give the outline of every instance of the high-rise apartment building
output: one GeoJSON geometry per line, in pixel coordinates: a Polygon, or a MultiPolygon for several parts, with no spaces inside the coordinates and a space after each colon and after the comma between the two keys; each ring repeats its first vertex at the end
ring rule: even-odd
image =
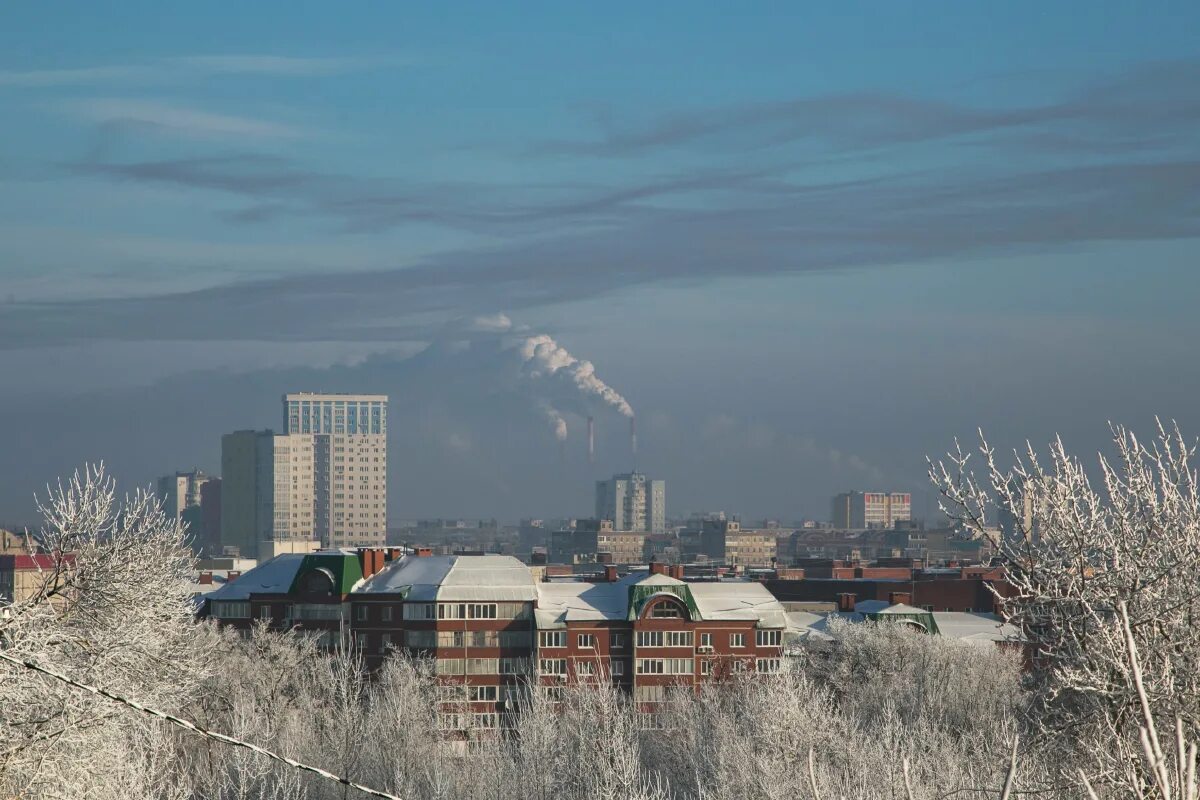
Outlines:
{"type": "Polygon", "coordinates": [[[272,431],[246,431],[236,432],[222,436],[222,482],[220,508],[222,547],[237,547],[240,556],[250,557],[297,549],[306,550],[315,538],[314,462],[313,436],[277,434],[272,431]]]}
{"type": "Polygon", "coordinates": [[[290,435],[311,437],[313,452],[313,472],[314,528],[317,538],[327,547],[382,546],[386,539],[387,515],[387,395],[324,394],[303,392],[283,395],[284,430],[290,435]]]}
{"type": "Polygon", "coordinates": [[[873,528],[894,528],[897,522],[911,520],[911,494],[894,492],[890,493],[851,491],[834,496],[832,507],[832,524],[834,528],[854,529],[873,528]]]}
{"type": "Polygon", "coordinates": [[[649,480],[643,473],[635,472],[626,474],[614,475],[612,479],[597,481],[595,517],[600,520],[611,520],[615,531],[639,531],[660,534],[665,532],[666,526],[665,497],[665,480],[649,480]]]}
{"type": "Polygon", "coordinates": [[[180,517],[187,508],[201,506],[201,487],[210,480],[205,473],[199,470],[188,472],[180,472],[159,478],[157,482],[157,494],[166,513],[176,518],[180,517]]]}

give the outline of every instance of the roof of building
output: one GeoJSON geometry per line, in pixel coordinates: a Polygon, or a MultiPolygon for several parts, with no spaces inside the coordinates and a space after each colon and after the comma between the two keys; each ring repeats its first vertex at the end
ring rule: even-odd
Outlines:
{"type": "Polygon", "coordinates": [[[640,572],[627,575],[617,581],[600,583],[545,583],[538,586],[539,604],[536,615],[539,628],[560,627],[571,621],[627,621],[634,618],[643,606],[653,598],[668,594],[677,597],[687,605],[694,618],[702,621],[721,620],[756,621],[760,627],[786,627],[787,619],[783,607],[760,583],[744,581],[732,582],[704,582],[688,583],[665,575],[640,572]]]}
{"type": "Polygon", "coordinates": [[[355,594],[370,593],[401,594],[406,601],[532,601],[538,598],[537,587],[529,568],[515,557],[498,555],[476,556],[407,556],[391,564],[356,587],[355,594]]]}
{"type": "Polygon", "coordinates": [[[211,600],[248,600],[251,594],[267,593],[272,594],[288,593],[307,554],[282,554],[244,573],[235,580],[209,593],[206,597],[211,600]]]}
{"type": "Polygon", "coordinates": [[[796,630],[805,638],[828,640],[834,638],[829,632],[829,624],[835,619],[843,619],[850,622],[862,622],[869,619],[890,618],[909,619],[918,613],[932,617],[935,622],[935,632],[944,637],[973,644],[985,644],[1020,641],[1019,630],[995,614],[966,612],[928,612],[903,605],[891,606],[881,611],[860,612],[859,608],[867,603],[888,605],[882,601],[865,601],[857,604],[854,612],[817,613],[804,611],[787,612],[789,626],[796,630]]]}

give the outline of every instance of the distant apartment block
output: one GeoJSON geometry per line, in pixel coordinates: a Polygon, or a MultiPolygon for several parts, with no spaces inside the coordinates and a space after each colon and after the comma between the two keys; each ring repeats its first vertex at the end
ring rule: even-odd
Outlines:
{"type": "Polygon", "coordinates": [[[189,472],[180,472],[159,478],[157,482],[157,495],[166,513],[176,518],[181,517],[187,508],[201,506],[201,488],[209,481],[209,477],[199,469],[189,472]]]}
{"type": "Polygon", "coordinates": [[[314,445],[312,436],[277,434],[271,430],[259,431],[245,430],[222,436],[222,487],[220,495],[221,543],[223,547],[235,547],[242,557],[257,557],[260,550],[273,552],[290,551],[289,543],[305,545],[314,541],[314,445]]]}
{"type": "Polygon", "coordinates": [[[595,519],[612,520],[614,531],[644,531],[659,535],[666,531],[665,480],[650,480],[641,472],[615,475],[609,480],[596,481],[595,519]]]}
{"type": "Polygon", "coordinates": [[[911,520],[911,494],[894,492],[890,493],[851,491],[834,496],[832,507],[832,524],[835,529],[895,528],[897,522],[911,520]]]}
{"type": "Polygon", "coordinates": [[[611,520],[578,520],[574,527],[551,532],[548,557],[549,563],[560,564],[600,563],[611,564],[637,564],[645,561],[646,532],[616,531],[611,520]]]}
{"type": "Polygon", "coordinates": [[[317,537],[326,547],[383,546],[386,540],[387,514],[387,395],[293,393],[283,396],[285,432],[311,437],[314,458],[313,467],[314,526],[317,537]]]}
{"type": "Polygon", "coordinates": [[[721,515],[694,520],[692,524],[679,535],[687,559],[693,561],[705,559],[709,562],[737,568],[768,567],[774,565],[777,554],[777,544],[778,532],[773,529],[743,529],[738,521],[726,519],[721,515]]]}

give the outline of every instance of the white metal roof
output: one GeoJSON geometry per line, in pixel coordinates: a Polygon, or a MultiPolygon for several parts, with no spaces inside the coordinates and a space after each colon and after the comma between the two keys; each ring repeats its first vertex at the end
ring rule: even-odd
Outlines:
{"type": "Polygon", "coordinates": [[[282,554],[248,571],[232,581],[206,595],[208,600],[248,600],[251,593],[287,593],[306,554],[296,553],[294,554],[282,554]]]}
{"type": "Polygon", "coordinates": [[[388,565],[381,571],[356,587],[355,594],[383,593],[406,593],[406,600],[420,602],[449,601],[534,601],[537,597],[537,587],[529,567],[511,556],[484,555],[480,556],[407,556],[388,565]]]}
{"type": "Polygon", "coordinates": [[[633,573],[616,582],[588,583],[545,583],[538,586],[539,605],[537,619],[539,627],[560,627],[568,621],[628,620],[630,586],[687,586],[699,612],[701,620],[755,620],[763,627],[785,627],[787,622],[783,607],[761,584],[753,582],[701,583],[688,583],[659,574],[633,573]]]}
{"type": "MultiPolygon", "coordinates": [[[[973,644],[989,644],[1006,641],[1019,641],[1019,631],[996,615],[987,613],[951,612],[924,612],[916,610],[920,613],[932,613],[941,636],[973,644]]],[[[849,613],[835,612],[825,614],[799,611],[786,613],[790,625],[807,638],[827,640],[833,638],[828,632],[829,622],[835,618],[840,618],[853,622],[860,622],[865,619],[858,611],[849,613]]],[[[910,608],[903,606],[892,606],[899,609],[910,608]]],[[[912,613],[903,610],[893,613],[912,613]]]]}

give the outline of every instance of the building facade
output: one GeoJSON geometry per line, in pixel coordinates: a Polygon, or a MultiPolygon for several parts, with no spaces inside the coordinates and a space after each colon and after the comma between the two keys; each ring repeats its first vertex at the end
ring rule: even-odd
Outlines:
{"type": "Polygon", "coordinates": [[[643,473],[632,473],[615,475],[609,480],[596,481],[595,519],[612,520],[615,531],[644,531],[659,535],[666,531],[665,481],[648,479],[643,473]]]}
{"type": "Polygon", "coordinates": [[[222,436],[222,480],[219,504],[221,545],[236,549],[238,554],[246,557],[265,557],[297,545],[305,549],[315,538],[314,441],[312,436],[279,434],[267,431],[239,431],[222,436]]]}
{"type": "Polygon", "coordinates": [[[292,393],[283,396],[284,423],[287,434],[312,436],[314,459],[313,484],[315,531],[325,547],[383,546],[387,538],[387,395],[292,393]]]}
{"type": "Polygon", "coordinates": [[[911,494],[895,492],[890,493],[850,491],[835,496],[832,503],[832,527],[845,529],[894,528],[897,523],[911,520],[911,494]]]}
{"type": "Polygon", "coordinates": [[[284,555],[262,565],[207,595],[204,613],[224,624],[248,631],[256,620],[281,629],[295,627],[319,631],[329,640],[339,628],[345,631],[370,668],[378,667],[393,650],[432,658],[442,693],[442,728],[454,731],[499,727],[528,680],[548,688],[580,682],[610,682],[633,696],[642,712],[651,716],[671,686],[695,686],[740,672],[773,672],[780,669],[787,618],[782,606],[758,582],[688,583],[663,564],[618,579],[616,567],[608,567],[600,582],[537,583],[528,567],[509,556],[465,556],[403,555],[399,548],[284,555]]]}

